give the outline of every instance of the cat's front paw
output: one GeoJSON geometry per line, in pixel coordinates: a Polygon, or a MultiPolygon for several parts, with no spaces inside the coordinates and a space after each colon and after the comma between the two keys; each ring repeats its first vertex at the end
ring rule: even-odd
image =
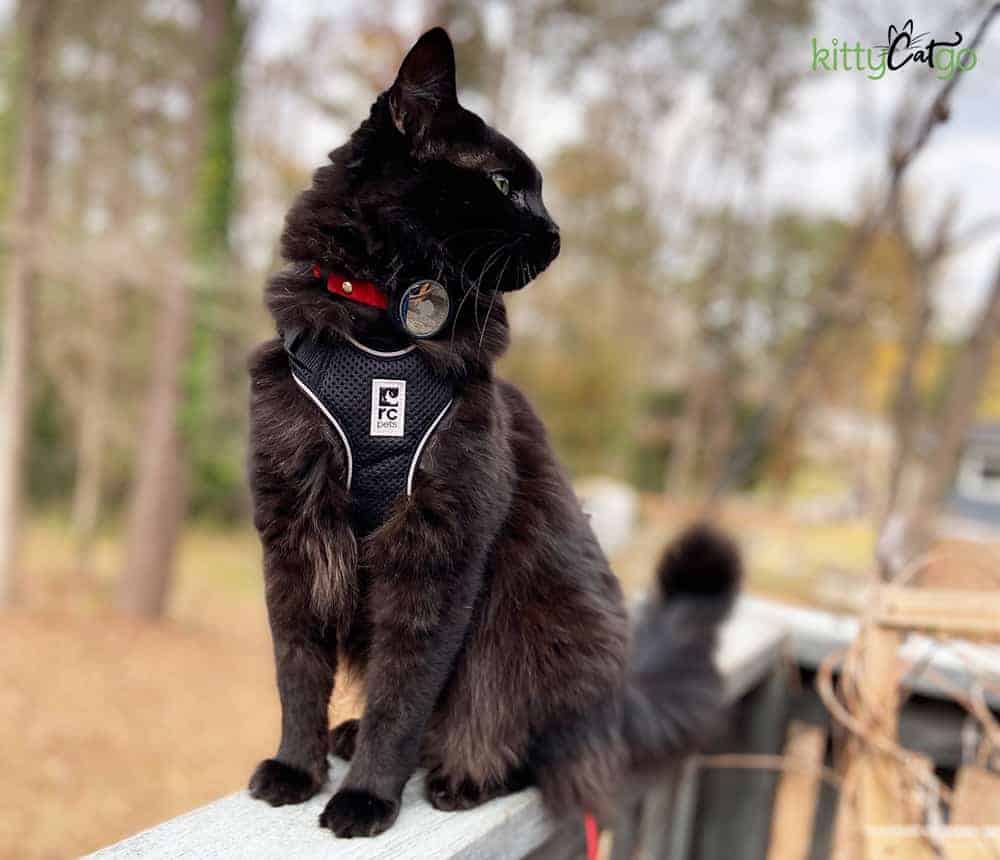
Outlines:
{"type": "Polygon", "coordinates": [[[348,719],[335,727],[330,733],[330,751],[335,755],[349,762],[354,754],[359,726],[359,719],[348,719]]]}
{"type": "Polygon", "coordinates": [[[362,790],[342,789],[331,798],[319,819],[321,826],[331,829],[338,837],[344,838],[376,836],[391,827],[398,815],[400,805],[398,801],[389,801],[362,790]]]}
{"type": "Polygon", "coordinates": [[[255,798],[265,801],[273,806],[302,803],[316,794],[323,783],[305,771],[274,759],[266,759],[259,764],[249,781],[249,793],[255,798]]]}

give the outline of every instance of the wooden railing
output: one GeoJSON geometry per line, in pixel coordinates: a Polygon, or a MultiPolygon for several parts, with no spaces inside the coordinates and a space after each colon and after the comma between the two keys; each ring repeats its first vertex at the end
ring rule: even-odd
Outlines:
{"type": "MultiPolygon", "coordinates": [[[[810,676],[832,653],[844,650],[860,633],[859,619],[744,597],[724,630],[717,659],[733,709],[730,732],[711,755],[685,761],[650,784],[633,784],[623,793],[613,826],[602,835],[601,860],[781,860],[856,856],[834,852],[839,793],[821,776],[832,763],[833,737],[842,736],[814,689],[810,676]]],[[[373,840],[338,840],[317,825],[318,815],[345,772],[345,764],[335,760],[327,790],[306,804],[272,809],[239,792],[97,852],[98,858],[281,858],[335,858],[374,860],[429,858],[476,860],[580,860],[584,855],[584,829],[580,821],[556,823],[547,816],[536,790],[528,790],[467,812],[445,813],[432,809],[423,799],[423,774],[417,774],[405,789],[403,810],[392,830],[373,840]]],[[[909,695],[899,719],[900,743],[946,771],[957,772],[966,764],[969,723],[962,709],[948,705],[956,690],[970,690],[977,679],[965,664],[978,651],[980,683],[986,670],[992,682],[979,690],[987,705],[1000,710],[1000,673],[996,652],[964,646],[961,660],[927,636],[910,634],[897,657],[914,668],[899,680],[909,695]]],[[[912,628],[926,613],[926,596],[892,591],[878,605],[875,619],[894,640],[885,659],[895,659],[898,627],[912,628]]],[[[944,621],[932,611],[935,630],[945,623],[948,633],[979,635],[983,623],[993,623],[992,604],[976,604],[960,596],[944,621]]],[[[912,832],[869,828],[870,857],[925,857],[926,840],[910,852],[903,843],[912,832]]],[[[969,835],[957,827],[947,834],[960,848],[969,835]]],[[[954,857],[980,856],[956,848],[954,857]]]]}
{"type": "MultiPolygon", "coordinates": [[[[344,763],[334,759],[327,790],[302,805],[271,808],[250,798],[245,791],[228,796],[90,855],[103,860],[129,857],[264,860],[298,860],[335,857],[344,860],[400,860],[404,858],[439,858],[446,860],[513,860],[531,855],[536,858],[582,857],[583,824],[558,828],[545,812],[537,790],[530,789],[469,811],[446,813],[433,809],[424,799],[422,774],[417,774],[407,786],[399,819],[388,832],[372,840],[338,840],[317,825],[319,814],[346,771],[344,763]]],[[[682,856],[694,819],[695,769],[678,769],[668,780],[633,801],[623,802],[623,821],[616,828],[616,855],[631,843],[646,841],[650,858],[669,856],[660,850],[666,838],[674,841],[670,856],[682,856]],[[627,825],[637,802],[645,808],[645,830],[627,825]]],[[[717,659],[731,700],[738,701],[765,684],[780,664],[786,635],[780,627],[745,603],[739,606],[724,630],[717,659]]]]}

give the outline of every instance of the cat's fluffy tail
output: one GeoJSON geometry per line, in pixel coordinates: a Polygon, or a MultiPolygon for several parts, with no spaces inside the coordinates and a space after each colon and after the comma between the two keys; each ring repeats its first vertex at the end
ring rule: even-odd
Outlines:
{"type": "Polygon", "coordinates": [[[717,732],[724,714],[723,683],[713,661],[719,626],[731,609],[743,575],[739,551],[732,540],[711,526],[698,525],[685,532],[665,550],[657,569],[657,592],[641,610],[635,630],[633,655],[626,695],[624,734],[632,767],[641,770],[656,766],[678,755],[698,749],[717,732]]]}

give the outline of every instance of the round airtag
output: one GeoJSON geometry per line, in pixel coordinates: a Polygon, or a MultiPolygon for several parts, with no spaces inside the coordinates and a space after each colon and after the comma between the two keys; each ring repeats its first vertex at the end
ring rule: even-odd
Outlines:
{"type": "Polygon", "coordinates": [[[450,310],[450,298],[445,288],[438,282],[428,279],[415,282],[403,291],[398,306],[398,321],[402,328],[413,338],[429,338],[439,333],[448,321],[450,310]]]}

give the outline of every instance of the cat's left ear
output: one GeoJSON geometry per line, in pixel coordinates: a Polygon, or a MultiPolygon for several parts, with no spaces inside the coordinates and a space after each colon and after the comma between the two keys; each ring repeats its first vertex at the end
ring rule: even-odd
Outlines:
{"type": "Polygon", "coordinates": [[[429,126],[434,116],[441,108],[457,104],[454,49],[450,38],[443,28],[437,27],[424,34],[409,51],[402,63],[395,82],[389,91],[389,104],[393,122],[399,132],[417,139],[421,138],[429,126]]]}

